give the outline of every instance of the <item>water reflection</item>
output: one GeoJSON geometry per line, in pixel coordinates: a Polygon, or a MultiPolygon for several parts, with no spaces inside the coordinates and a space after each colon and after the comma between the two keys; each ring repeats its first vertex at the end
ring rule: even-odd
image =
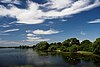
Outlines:
{"type": "Polygon", "coordinates": [[[85,55],[74,53],[63,53],[51,52],[35,51],[32,49],[0,49],[0,67],[22,67],[20,66],[25,67],[100,67],[100,58],[99,56],[89,55],[85,55]]]}
{"type": "MultiPolygon", "coordinates": [[[[74,66],[78,67],[76,66],[83,67],[100,67],[100,56],[90,55],[86,55],[74,53],[61,53],[53,52],[49,52],[37,51],[38,55],[41,56],[48,56],[49,55],[53,57],[55,56],[55,57],[59,56],[61,58],[63,59],[61,60],[65,61],[63,62],[70,66],[74,66]]],[[[58,59],[58,61],[59,61],[59,60],[58,59]]]]}

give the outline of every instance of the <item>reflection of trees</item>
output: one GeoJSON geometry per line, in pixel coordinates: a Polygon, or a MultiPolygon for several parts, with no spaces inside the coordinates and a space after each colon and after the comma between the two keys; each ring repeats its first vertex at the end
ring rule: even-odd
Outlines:
{"type": "Polygon", "coordinates": [[[91,61],[96,65],[100,66],[99,62],[100,64],[100,56],[90,55],[86,55],[74,53],[61,53],[57,52],[59,53],[55,52],[47,52],[41,51],[37,51],[37,54],[40,56],[46,56],[51,55],[49,56],[56,57],[58,55],[62,57],[64,61],[64,62],[74,65],[76,65],[82,61],[85,62],[91,62],[91,61]]]}
{"type": "Polygon", "coordinates": [[[80,58],[76,55],[78,54],[66,53],[67,54],[63,53],[61,55],[64,61],[70,64],[74,64],[75,65],[79,63],[80,62],[80,58]]]}
{"type": "Polygon", "coordinates": [[[89,56],[85,55],[82,55],[82,57],[80,59],[86,62],[93,61],[94,60],[94,56],[88,55],[89,56]]]}
{"type": "Polygon", "coordinates": [[[72,53],[65,53],[67,54],[63,53],[61,55],[64,61],[70,64],[74,64],[75,65],[79,63],[80,63],[80,61],[88,62],[93,61],[93,63],[98,64],[100,65],[99,62],[100,64],[100,57],[99,56],[89,55],[85,55],[72,53]]]}
{"type": "Polygon", "coordinates": [[[100,62],[100,56],[90,55],[81,55],[80,59],[86,62],[87,60],[87,62],[92,61],[95,63],[96,62],[100,62]]]}
{"type": "Polygon", "coordinates": [[[48,52],[42,51],[36,51],[39,56],[48,56],[48,52]]]}
{"type": "Polygon", "coordinates": [[[36,51],[39,56],[48,56],[49,55],[53,56],[60,55],[56,52],[52,52],[40,51],[38,50],[36,51]]]}
{"type": "Polygon", "coordinates": [[[100,56],[98,57],[99,56],[95,57],[94,56],[94,61],[93,61],[96,66],[99,67],[100,67],[100,56]]]}

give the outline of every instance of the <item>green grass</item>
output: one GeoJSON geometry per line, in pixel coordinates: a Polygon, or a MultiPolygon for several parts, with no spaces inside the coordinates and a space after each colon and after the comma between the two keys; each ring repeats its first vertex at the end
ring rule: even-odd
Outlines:
{"type": "Polygon", "coordinates": [[[84,54],[93,54],[93,52],[83,51],[77,51],[77,53],[84,54]]]}
{"type": "Polygon", "coordinates": [[[85,55],[91,55],[100,57],[99,55],[95,54],[92,53],[94,52],[82,51],[77,51],[77,53],[85,55]]]}

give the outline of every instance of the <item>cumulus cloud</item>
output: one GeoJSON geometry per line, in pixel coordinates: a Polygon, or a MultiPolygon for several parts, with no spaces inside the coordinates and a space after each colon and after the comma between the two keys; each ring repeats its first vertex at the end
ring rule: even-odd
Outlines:
{"type": "Polygon", "coordinates": [[[53,29],[48,30],[44,30],[36,29],[38,30],[34,30],[33,33],[36,34],[45,34],[43,35],[50,34],[55,34],[60,32],[61,31],[51,30],[53,29]]]}
{"type": "Polygon", "coordinates": [[[90,23],[100,23],[100,19],[96,19],[92,21],[87,22],[90,23]]]}
{"type": "Polygon", "coordinates": [[[52,19],[60,17],[68,16],[68,17],[74,14],[80,13],[80,12],[89,10],[90,9],[100,6],[100,1],[98,0],[49,0],[47,3],[43,4],[42,5],[34,2],[28,1],[27,0],[28,8],[26,9],[22,9],[15,7],[17,6],[11,5],[13,6],[9,9],[5,8],[7,7],[1,6],[0,7],[0,14],[1,16],[5,16],[9,15],[8,16],[16,18],[18,20],[15,22],[19,23],[30,24],[38,24],[42,23],[47,19],[52,19]],[[41,7],[48,9],[47,11],[43,11],[45,10],[43,9],[38,8],[41,7]],[[91,3],[92,2],[94,3],[91,3]]]}
{"type": "Polygon", "coordinates": [[[5,30],[4,33],[11,32],[18,31],[20,29],[8,29],[10,30],[5,30]]]}
{"type": "Polygon", "coordinates": [[[62,0],[64,1],[60,0],[49,0],[49,2],[43,5],[47,6],[48,4],[48,8],[53,9],[61,9],[66,7],[70,7],[73,1],[71,0],[62,0]]]}
{"type": "Polygon", "coordinates": [[[29,30],[26,30],[27,35],[26,36],[27,40],[25,41],[31,42],[35,42],[44,41],[48,41],[51,40],[47,38],[43,38],[37,35],[47,35],[59,33],[61,31],[51,30],[52,29],[46,30],[40,30],[38,29],[33,31],[29,30]]]}
{"type": "Polygon", "coordinates": [[[40,37],[36,34],[32,33],[33,32],[29,30],[25,31],[27,32],[26,37],[26,41],[30,42],[34,42],[45,41],[49,41],[50,39],[40,37]]]}

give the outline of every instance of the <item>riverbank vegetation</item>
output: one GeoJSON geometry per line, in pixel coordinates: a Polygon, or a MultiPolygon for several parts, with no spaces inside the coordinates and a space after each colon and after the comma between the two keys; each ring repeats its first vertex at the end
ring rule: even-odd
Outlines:
{"type": "Polygon", "coordinates": [[[100,55],[100,38],[98,38],[93,42],[92,42],[89,40],[84,40],[81,42],[76,38],[72,38],[68,39],[62,42],[56,42],[58,43],[54,42],[56,43],[51,43],[49,44],[48,42],[44,41],[37,43],[39,44],[34,45],[34,49],[38,50],[47,51],[52,52],[50,51],[64,52],[78,53],[91,54],[96,54],[100,55]]]}
{"type": "Polygon", "coordinates": [[[42,41],[36,44],[37,45],[30,46],[22,45],[14,47],[0,47],[1,48],[17,48],[26,49],[31,48],[35,50],[45,51],[50,52],[55,52],[53,51],[60,52],[64,52],[69,53],[67,52],[74,53],[89,54],[96,54],[100,55],[100,38],[98,38],[93,42],[92,42],[89,40],[84,40],[81,42],[76,38],[69,38],[71,39],[67,39],[62,42],[58,42],[50,43],[50,44],[46,41],[42,41]]]}

